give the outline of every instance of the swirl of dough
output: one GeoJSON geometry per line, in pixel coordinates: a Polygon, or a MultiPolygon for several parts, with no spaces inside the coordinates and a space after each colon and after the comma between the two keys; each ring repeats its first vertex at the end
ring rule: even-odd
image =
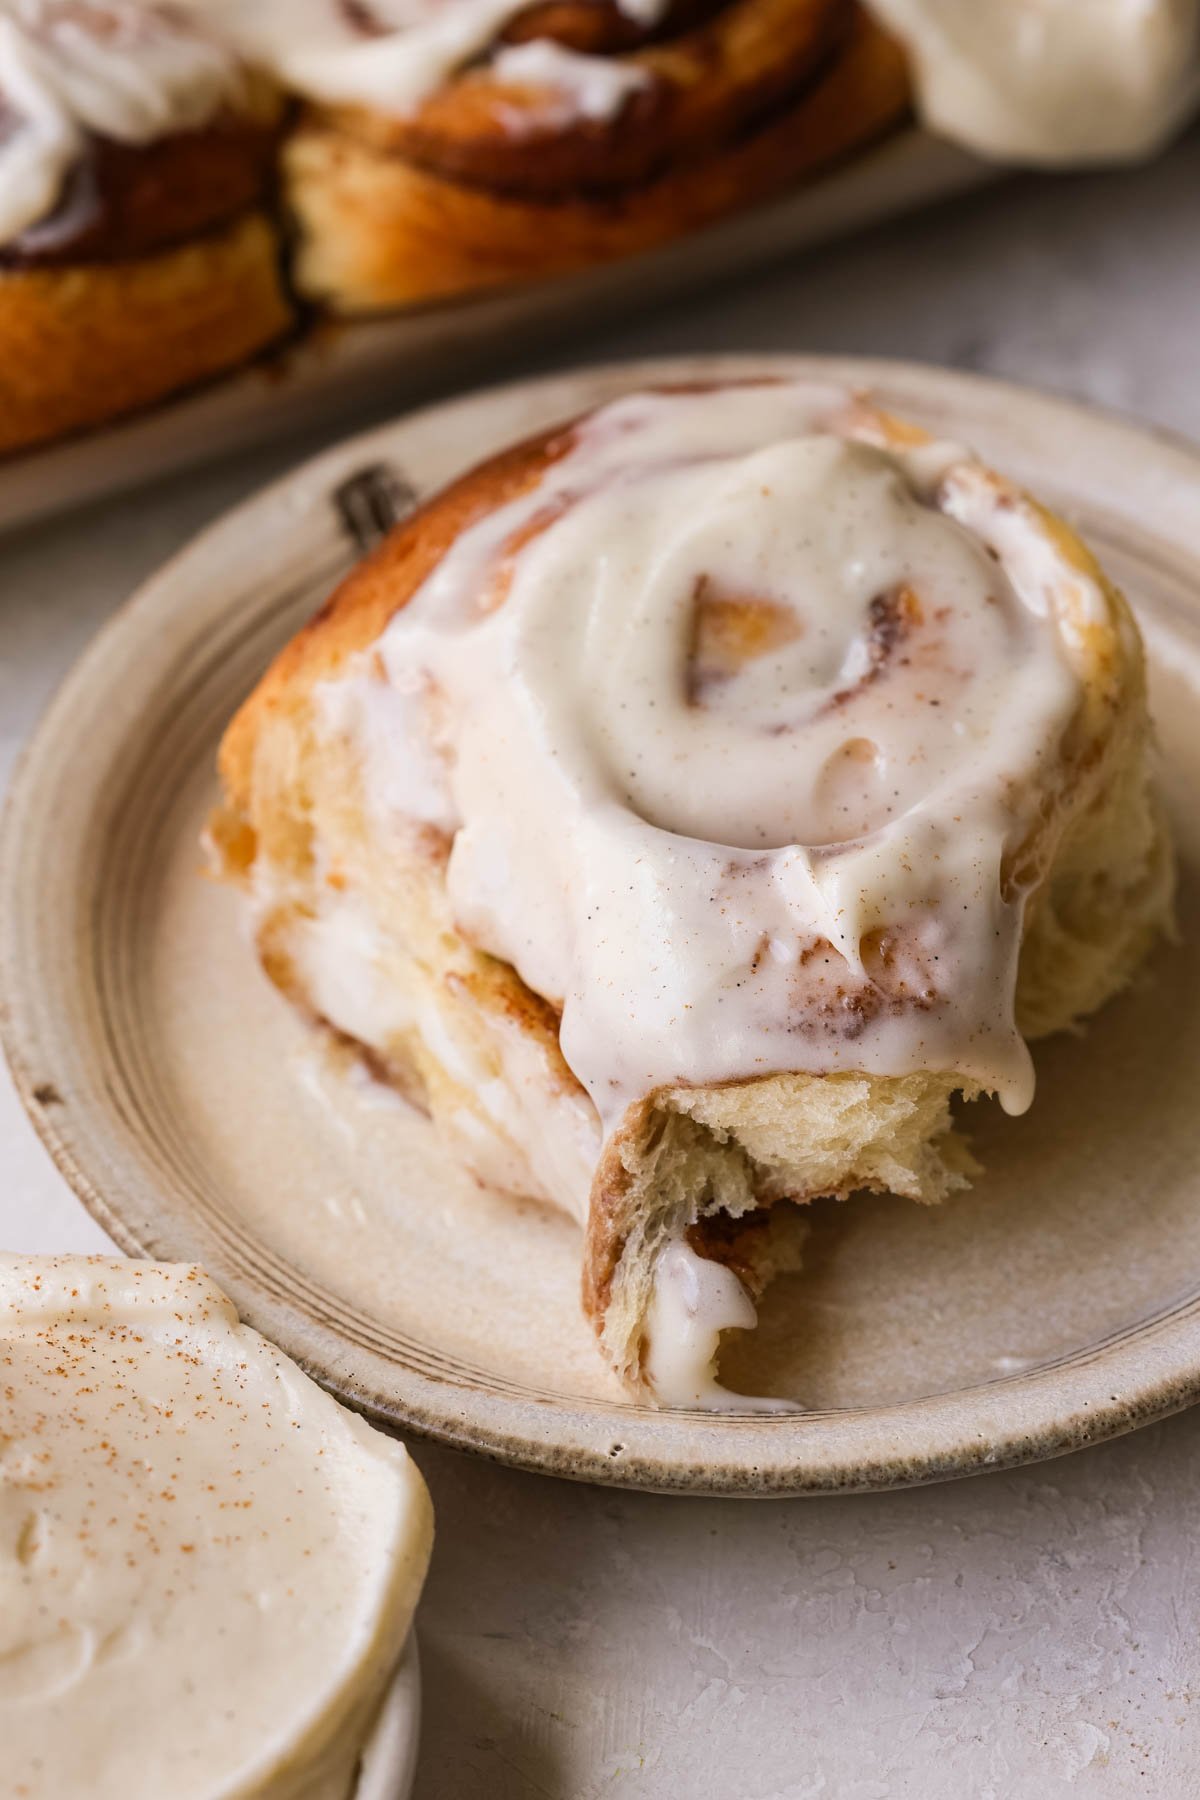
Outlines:
{"type": "Polygon", "coordinates": [[[83,157],[92,136],[137,146],[203,125],[244,93],[244,74],[235,52],[211,37],[203,27],[132,0],[0,0],[0,245],[7,244],[54,212],[72,167],[83,157]]]}
{"type": "Polygon", "coordinates": [[[561,1048],[606,1120],[660,1085],[738,1079],[782,1069],[956,1070],[1022,1109],[1032,1095],[1032,1070],[1012,1009],[1031,841],[1041,844],[1069,774],[1061,747],[1081,704],[1075,639],[1104,597],[1056,546],[1035,507],[955,446],[907,435],[842,392],[788,381],[637,394],[603,408],[550,444],[536,480],[463,530],[377,643],[367,684],[376,708],[367,797],[433,821],[452,838],[446,880],[457,926],[562,1011],[561,1048]]]}
{"type": "MultiPolygon", "coordinates": [[[[1038,625],[982,546],[932,505],[911,471],[892,453],[832,436],[801,436],[680,469],[649,466],[644,480],[573,511],[527,553],[531,600],[527,634],[531,668],[542,648],[573,631],[581,663],[586,641],[605,651],[564,728],[602,772],[611,793],[661,830],[751,850],[830,846],[877,832],[958,779],[968,728],[984,743],[1024,734],[1031,720],[1022,681],[1038,625]],[[601,568],[588,553],[603,510],[621,514],[601,568]],[[554,632],[542,608],[557,610],[568,587],[575,589],[566,624],[554,632]]],[[[553,704],[554,670],[542,667],[545,705],[553,704]]]]}
{"type": "MultiPolygon", "coordinates": [[[[217,21],[229,40],[304,96],[327,103],[366,105],[401,116],[414,110],[451,75],[480,56],[517,16],[529,10],[529,0],[330,0],[184,0],[178,1],[188,12],[217,21]]],[[[653,25],[665,9],[667,0],[616,0],[619,16],[653,25]]]]}

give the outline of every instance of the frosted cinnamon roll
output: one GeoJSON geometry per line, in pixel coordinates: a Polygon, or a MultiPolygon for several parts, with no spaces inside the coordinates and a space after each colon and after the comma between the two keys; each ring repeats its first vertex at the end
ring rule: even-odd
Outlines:
{"type": "Polygon", "coordinates": [[[419,0],[369,0],[352,8],[310,0],[301,28],[288,8],[269,4],[231,28],[312,105],[284,150],[285,193],[298,227],[296,276],[300,292],[347,312],[366,311],[559,273],[638,252],[790,186],[887,130],[907,109],[908,91],[901,52],[850,0],[465,0],[437,9],[419,0]]]}
{"type": "Polygon", "coordinates": [[[279,96],[263,76],[249,74],[233,50],[171,9],[117,0],[0,0],[0,451],[21,447],[114,417],[244,361],[287,329],[291,315],[280,281],[278,236],[267,212],[281,116],[279,96]]]}
{"type": "Polygon", "coordinates": [[[227,731],[219,759],[226,799],[211,832],[226,873],[246,884],[266,971],[308,1013],[365,1048],[376,1071],[417,1099],[481,1179],[570,1209],[585,1231],[583,1299],[610,1362],[632,1388],[672,1405],[732,1405],[713,1379],[720,1330],[753,1324],[755,1295],[798,1250],[803,1201],[875,1188],[933,1203],[967,1182],[974,1164],[951,1119],[950,1100],[994,1092],[1013,1114],[1031,1104],[1035,1077],[1026,1038],[1068,1027],[1126,983],[1170,913],[1171,857],[1146,770],[1149,734],[1140,639],[1127,606],[1068,527],[957,444],[934,442],[847,393],[789,379],[635,393],[482,464],[400,526],[281,655],[227,731]]]}

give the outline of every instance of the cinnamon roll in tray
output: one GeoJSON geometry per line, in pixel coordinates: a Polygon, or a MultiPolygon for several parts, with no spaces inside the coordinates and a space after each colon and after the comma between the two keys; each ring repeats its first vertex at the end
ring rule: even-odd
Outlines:
{"type": "Polygon", "coordinates": [[[773,1273],[803,1257],[804,1202],[870,1188],[932,1203],[967,1185],[976,1168],[951,1108],[989,1093],[1020,1114],[1035,1093],[1028,1039],[1072,1026],[1127,982],[1170,915],[1171,859],[1147,770],[1149,737],[1141,645],[1128,606],[1065,524],[957,444],[933,441],[857,396],[795,379],[638,391],[484,462],[400,525],[280,656],[229,728],[219,758],[226,797],[210,832],[226,874],[246,885],[264,968],[300,1008],[364,1050],[371,1068],[427,1110],[454,1151],[488,1184],[568,1209],[583,1227],[583,1301],[608,1359],[633,1390],[667,1405],[748,1405],[715,1384],[719,1332],[754,1323],[754,1300],[773,1273]]]}
{"type": "Polygon", "coordinates": [[[0,454],[115,417],[240,364],[326,311],[350,317],[487,293],[635,256],[822,177],[917,117],[985,156],[1046,164],[1147,155],[1183,124],[1200,97],[1200,0],[1071,0],[587,0],[0,0],[0,454]]]}
{"type": "Polygon", "coordinates": [[[230,47],[176,9],[116,0],[0,0],[0,453],[122,414],[240,363],[285,332],[292,316],[281,285],[278,231],[265,210],[271,191],[282,104],[272,83],[248,69],[230,47]]]}
{"type": "Polygon", "coordinates": [[[270,8],[263,19],[261,51],[312,104],[284,152],[284,186],[298,229],[296,276],[303,293],[352,313],[574,270],[648,248],[790,187],[877,137],[907,110],[908,84],[901,49],[850,0],[476,0],[441,9],[379,0],[353,11],[359,35],[348,38],[344,19],[313,20],[313,37],[277,41],[270,8]]]}

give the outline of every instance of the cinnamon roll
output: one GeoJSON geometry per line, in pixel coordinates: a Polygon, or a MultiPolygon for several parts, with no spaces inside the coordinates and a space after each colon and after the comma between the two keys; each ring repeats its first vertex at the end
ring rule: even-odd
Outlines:
{"type": "Polygon", "coordinates": [[[283,152],[285,193],[297,225],[296,278],[301,293],[346,312],[368,311],[557,274],[641,251],[788,188],[876,137],[902,117],[909,100],[900,49],[850,0],[493,0],[430,12],[403,0],[379,0],[338,10],[314,0],[308,33],[269,7],[237,29],[311,106],[283,152]]]}
{"type": "Polygon", "coordinates": [[[975,1165],[951,1118],[951,1100],[995,1092],[1012,1114],[1031,1104],[1035,1075],[1026,1039],[1071,1026],[1125,984],[1170,916],[1172,858],[1147,772],[1149,734],[1140,639],[1127,605],[1068,527],[958,444],[933,441],[851,394],[801,381],[773,379],[633,393],[482,464],[401,524],[280,656],[229,728],[219,756],[225,799],[210,833],[224,872],[249,890],[261,960],[272,979],[315,1018],[363,1047],[375,1071],[419,1101],[481,1179],[568,1208],[584,1227],[584,1302],[611,1364],[632,1387],[670,1405],[729,1405],[712,1372],[721,1328],[753,1324],[753,1297],[797,1252],[806,1200],[874,1188],[932,1203],[967,1183],[975,1165]]]}
{"type": "Polygon", "coordinates": [[[248,71],[232,49],[171,9],[117,0],[0,0],[0,453],[118,416],[244,361],[287,330],[292,314],[281,283],[278,232],[268,213],[282,104],[272,83],[248,71]]]}

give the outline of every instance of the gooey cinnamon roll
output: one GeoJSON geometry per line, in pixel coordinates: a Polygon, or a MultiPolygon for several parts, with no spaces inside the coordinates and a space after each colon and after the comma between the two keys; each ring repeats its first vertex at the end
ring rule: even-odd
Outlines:
{"type": "Polygon", "coordinates": [[[302,294],[346,312],[368,311],[559,274],[642,251],[787,189],[884,133],[907,112],[909,89],[902,51],[853,0],[462,0],[436,7],[423,0],[307,0],[299,10],[284,0],[240,10],[225,3],[232,32],[310,105],[284,152],[284,185],[298,231],[294,274],[302,294]]]}
{"type": "Polygon", "coordinates": [[[175,9],[122,0],[0,0],[0,453],[107,420],[244,361],[287,329],[291,314],[281,286],[279,240],[267,212],[282,105],[272,83],[247,69],[231,48],[175,9]]]}
{"type": "Polygon", "coordinates": [[[220,753],[226,800],[211,832],[226,872],[248,887],[263,964],[278,985],[423,1106],[481,1179],[568,1208],[585,1230],[583,1300],[611,1363],[632,1387],[670,1405],[747,1404],[718,1388],[714,1367],[721,1329],[750,1326],[763,1282],[797,1256],[806,1200],[874,1188],[932,1203],[967,1183],[974,1164],[951,1119],[950,1100],[994,1093],[1012,1114],[1032,1103],[1035,1077],[1026,1039],[1072,1025],[1126,982],[1170,914],[1171,858],[1151,786],[1142,651],[1130,610],[1068,527],[957,444],[933,441],[853,395],[796,380],[767,380],[633,393],[480,466],[401,525],[280,657],[229,728],[220,753]]]}

